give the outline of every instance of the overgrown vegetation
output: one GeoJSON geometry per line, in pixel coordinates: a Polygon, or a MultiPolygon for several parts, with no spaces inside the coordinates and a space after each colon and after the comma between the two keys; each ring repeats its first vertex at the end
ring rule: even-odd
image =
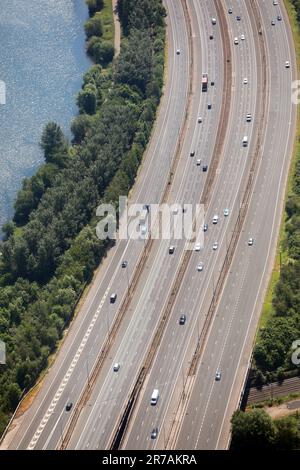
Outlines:
{"type": "Polygon", "coordinates": [[[294,415],[274,420],[262,409],[256,409],[246,413],[237,410],[232,417],[232,436],[231,449],[240,451],[255,450],[300,450],[300,415],[297,413],[294,415]]]}
{"type": "MultiPolygon", "coordinates": [[[[4,428],[22,393],[32,387],[47,364],[48,357],[55,349],[65,327],[72,317],[75,303],[107,250],[109,243],[98,239],[95,230],[96,221],[95,214],[96,207],[103,201],[117,204],[119,195],[126,195],[133,183],[150,135],[161,93],[163,77],[165,30],[165,14],[161,0],[119,0],[120,15],[124,36],[118,61],[104,71],[102,67],[108,63],[92,53],[97,63],[85,74],[83,86],[78,96],[79,114],[72,123],[73,143],[69,145],[57,123],[50,123],[45,127],[41,140],[45,156],[45,163],[32,178],[24,180],[23,186],[16,199],[14,219],[3,227],[5,238],[1,245],[0,272],[0,339],[6,342],[7,362],[0,370],[0,432],[4,428]]],[[[103,29],[98,16],[107,3],[99,0],[87,0],[90,16],[86,26],[88,44],[101,41],[103,29]]]]}
{"type": "MultiPolygon", "coordinates": [[[[297,365],[291,361],[293,351],[292,342],[300,338],[300,146],[299,141],[295,147],[296,159],[286,201],[284,229],[280,249],[284,254],[283,261],[278,278],[273,284],[271,302],[268,303],[268,314],[266,322],[260,331],[257,344],[254,351],[256,383],[260,384],[277,379],[282,380],[288,370],[297,369],[297,365]]],[[[296,11],[298,26],[296,34],[299,38],[300,12],[300,0],[290,0],[296,11]]],[[[298,136],[300,139],[300,130],[298,125],[298,136]]]]}

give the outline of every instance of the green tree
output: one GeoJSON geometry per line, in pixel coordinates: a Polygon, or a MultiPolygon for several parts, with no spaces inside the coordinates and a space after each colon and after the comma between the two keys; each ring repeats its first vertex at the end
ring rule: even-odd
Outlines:
{"type": "Polygon", "coordinates": [[[21,395],[21,391],[17,383],[12,383],[8,385],[7,394],[8,405],[10,409],[14,409],[17,405],[19,401],[21,395]]]}
{"type": "Polygon", "coordinates": [[[49,122],[45,127],[43,131],[40,144],[44,152],[45,159],[47,163],[53,163],[57,164],[61,167],[63,162],[66,157],[68,149],[68,145],[63,133],[59,125],[53,122],[49,122]]]}
{"type": "Polygon", "coordinates": [[[98,11],[101,11],[103,8],[104,4],[104,0],[86,0],[86,2],[88,6],[89,11],[89,15],[92,16],[98,11]]]}
{"type": "Polygon", "coordinates": [[[81,112],[84,112],[90,115],[95,114],[96,111],[97,99],[96,93],[94,87],[90,86],[86,86],[83,90],[80,91],[77,97],[77,103],[81,112]]]}
{"type": "Polygon", "coordinates": [[[93,36],[101,37],[103,34],[103,30],[101,18],[101,14],[100,13],[96,13],[93,17],[86,21],[85,26],[85,32],[88,39],[93,36]]]}
{"type": "Polygon", "coordinates": [[[105,41],[100,38],[93,36],[89,41],[87,46],[87,50],[89,54],[93,59],[96,63],[105,66],[110,62],[111,62],[114,56],[114,48],[109,41],[105,41]]]}
{"type": "Polygon", "coordinates": [[[231,448],[234,450],[264,450],[271,449],[275,441],[276,435],[276,429],[269,415],[263,409],[257,409],[247,413],[245,413],[239,410],[235,412],[231,420],[232,426],[232,437],[231,448]]]}
{"type": "Polygon", "coordinates": [[[297,417],[291,416],[293,417],[288,417],[280,419],[275,421],[276,431],[277,429],[275,445],[276,450],[300,450],[300,427],[297,421],[297,417]]]}
{"type": "Polygon", "coordinates": [[[92,124],[90,116],[86,114],[82,114],[78,116],[76,116],[72,122],[71,126],[71,130],[73,134],[74,138],[74,143],[81,143],[91,129],[92,124]]]}

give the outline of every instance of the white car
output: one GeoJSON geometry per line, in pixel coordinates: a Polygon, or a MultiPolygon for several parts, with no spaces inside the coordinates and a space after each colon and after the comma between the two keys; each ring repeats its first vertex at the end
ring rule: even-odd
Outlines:
{"type": "Polygon", "coordinates": [[[118,371],[120,368],[120,364],[119,363],[115,363],[113,366],[113,370],[114,372],[118,372],[118,371]]]}
{"type": "Polygon", "coordinates": [[[216,23],[216,18],[213,17],[211,20],[212,24],[215,25],[216,23]]]}
{"type": "Polygon", "coordinates": [[[227,217],[229,214],[229,209],[225,208],[227,209],[224,209],[224,213],[223,211],[225,217],[227,217]]]}
{"type": "Polygon", "coordinates": [[[278,1],[277,0],[273,0],[273,5],[276,6],[278,5],[278,1]]]}
{"type": "Polygon", "coordinates": [[[202,123],[202,118],[200,115],[198,118],[198,123],[202,123]]]}
{"type": "Polygon", "coordinates": [[[199,252],[201,248],[201,244],[199,243],[198,242],[195,246],[194,250],[197,252],[199,252]]]}
{"type": "Polygon", "coordinates": [[[253,238],[249,238],[248,243],[249,246],[252,246],[254,242],[253,238]]]}
{"type": "Polygon", "coordinates": [[[215,252],[218,248],[218,244],[216,241],[213,245],[213,249],[215,252]]]}
{"type": "Polygon", "coordinates": [[[285,62],[285,67],[288,68],[290,68],[290,62],[288,61],[285,62]]]}
{"type": "Polygon", "coordinates": [[[201,159],[197,159],[196,164],[198,166],[202,165],[201,164],[201,159]]]}
{"type": "Polygon", "coordinates": [[[243,34],[240,36],[241,40],[245,40],[245,35],[243,34]]]}
{"type": "Polygon", "coordinates": [[[246,78],[243,79],[243,84],[248,84],[248,79],[246,78]]]}
{"type": "Polygon", "coordinates": [[[146,235],[147,231],[147,229],[146,225],[142,225],[141,228],[141,235],[146,235]]]}
{"type": "Polygon", "coordinates": [[[252,120],[252,116],[249,112],[246,116],[246,120],[247,122],[251,122],[252,120]]]}
{"type": "Polygon", "coordinates": [[[197,266],[197,271],[199,272],[203,271],[203,267],[204,267],[202,262],[198,264],[200,265],[197,266]]]}
{"type": "Polygon", "coordinates": [[[234,43],[236,46],[239,42],[237,37],[235,37],[234,39],[234,43]]]}
{"type": "Polygon", "coordinates": [[[179,55],[180,55],[180,49],[177,49],[176,54],[179,55]]]}

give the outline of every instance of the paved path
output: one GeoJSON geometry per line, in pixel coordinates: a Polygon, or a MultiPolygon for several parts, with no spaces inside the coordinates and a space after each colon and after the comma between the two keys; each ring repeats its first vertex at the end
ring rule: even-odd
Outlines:
{"type": "Polygon", "coordinates": [[[115,57],[117,57],[120,53],[121,32],[121,30],[119,18],[117,12],[117,0],[112,0],[113,14],[114,22],[115,38],[114,43],[115,53],[115,57]]]}

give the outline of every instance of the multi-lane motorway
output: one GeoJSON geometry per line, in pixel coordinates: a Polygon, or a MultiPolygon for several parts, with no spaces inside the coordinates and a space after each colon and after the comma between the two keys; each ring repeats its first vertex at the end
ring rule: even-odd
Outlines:
{"type": "Polygon", "coordinates": [[[136,381],[146,363],[146,371],[121,444],[126,449],[165,448],[204,449],[227,448],[230,434],[230,419],[239,402],[263,298],[273,260],[295,130],[296,112],[291,100],[291,81],[296,78],[294,50],[287,16],[281,2],[274,7],[272,0],[201,0],[166,0],[168,32],[168,59],[165,89],[153,134],[130,200],[145,203],[205,203],[205,221],[208,225],[202,249],[191,253],[183,273],[181,268],[186,259],[185,240],[154,240],[149,244],[142,240],[119,240],[100,267],[91,288],[30,408],[23,416],[20,424],[9,434],[11,449],[58,449],[62,445],[71,449],[104,449],[110,447],[136,381]],[[210,308],[226,262],[228,270],[212,310],[210,308]],[[190,367],[198,341],[202,341],[201,353],[192,372],[190,367]],[[202,73],[209,73],[209,87],[206,93],[201,92],[202,73]],[[149,405],[154,388],[160,389],[157,406],[149,405]],[[111,305],[109,299],[112,292],[117,293],[117,301],[111,305]],[[179,325],[179,316],[186,314],[186,324],[179,325]],[[211,221],[216,213],[220,218],[215,226],[211,221]],[[93,367],[100,364],[98,374],[93,376],[93,367]],[[151,433],[156,427],[159,434],[152,440],[151,433]],[[248,146],[242,146],[243,136],[248,137],[248,146]],[[174,254],[169,254],[169,244],[175,245],[174,254]],[[112,371],[114,362],[121,366],[117,372],[112,371]],[[73,402],[72,410],[66,411],[67,402],[73,402]],[[208,164],[208,172],[201,171],[203,163],[208,164]],[[227,250],[235,242],[231,258],[227,250]],[[127,260],[127,268],[120,267],[123,260],[127,260]],[[249,237],[254,239],[253,246],[248,245],[249,237]],[[222,380],[215,380],[217,370],[222,380]],[[203,270],[196,269],[201,261],[203,270]],[[170,171],[174,174],[169,185],[170,171]],[[251,122],[245,118],[250,112],[251,122]],[[243,202],[248,193],[248,203],[243,202]]]}

